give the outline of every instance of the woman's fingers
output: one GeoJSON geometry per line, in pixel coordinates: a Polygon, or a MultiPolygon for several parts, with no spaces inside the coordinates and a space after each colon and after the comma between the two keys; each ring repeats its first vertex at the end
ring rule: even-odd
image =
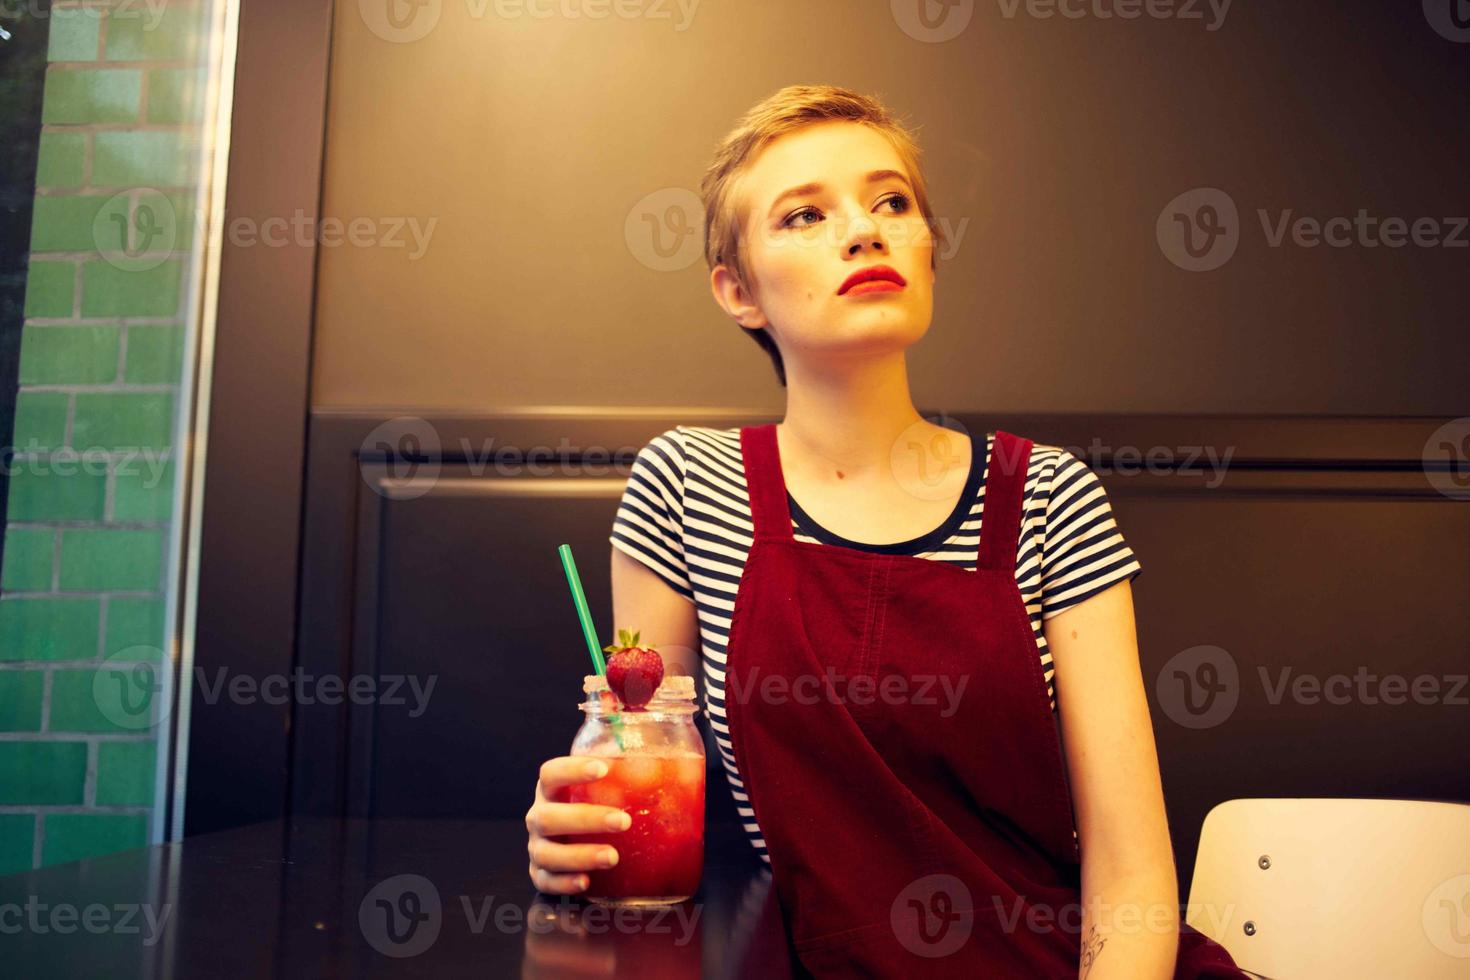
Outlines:
{"type": "Polygon", "coordinates": [[[539,776],[539,785],[549,796],[553,790],[559,787],[592,781],[606,775],[608,771],[607,763],[603,760],[582,756],[564,756],[550,759],[541,765],[539,776]]]}
{"type": "Polygon", "coordinates": [[[579,833],[596,833],[617,832],[628,829],[631,824],[631,817],[625,812],[615,807],[586,803],[559,803],[542,799],[534,804],[527,814],[527,830],[533,836],[548,837],[579,833]]]}
{"type": "Polygon", "coordinates": [[[552,894],[574,894],[585,890],[588,886],[587,876],[580,874],[560,874],[549,872],[532,864],[528,868],[533,885],[542,892],[552,894]]]}
{"type": "Polygon", "coordinates": [[[528,848],[532,865],[550,872],[581,872],[612,867],[616,865],[618,858],[617,850],[610,845],[587,843],[567,844],[540,838],[532,838],[528,848]]]}
{"type": "Polygon", "coordinates": [[[534,885],[543,892],[554,894],[575,894],[588,888],[587,871],[615,866],[618,859],[616,848],[603,844],[569,843],[548,839],[573,834],[607,833],[627,830],[632,818],[619,808],[597,804],[565,802],[568,787],[602,778],[609,771],[606,762],[586,757],[563,756],[548,760],[541,765],[534,802],[525,815],[528,833],[529,873],[534,885]]]}

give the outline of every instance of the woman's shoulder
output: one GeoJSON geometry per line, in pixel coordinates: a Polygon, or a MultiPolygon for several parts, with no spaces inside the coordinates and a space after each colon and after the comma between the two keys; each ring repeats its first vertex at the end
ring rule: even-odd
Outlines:
{"type": "Polygon", "coordinates": [[[706,459],[712,453],[727,456],[733,455],[738,457],[740,453],[740,427],[717,427],[693,425],[678,425],[666,432],[663,436],[676,440],[687,457],[706,459]]]}
{"type": "Polygon", "coordinates": [[[1054,466],[1066,462],[1069,458],[1073,458],[1071,452],[1066,447],[1031,438],[1020,434],[1011,433],[1018,438],[1028,439],[1031,443],[1030,462],[1033,467],[1039,464],[1054,466]]]}
{"type": "MultiPolygon", "coordinates": [[[[1068,447],[1034,439],[1025,434],[1004,430],[1013,438],[1030,440],[1031,444],[1027,476],[1027,497],[1034,500],[1047,498],[1059,484],[1092,472],[1084,460],[1068,447]]],[[[989,451],[993,453],[997,432],[991,431],[985,435],[989,442],[989,451]]]]}
{"type": "Polygon", "coordinates": [[[728,427],[724,428],[693,425],[677,425],[669,431],[709,438],[734,439],[738,441],[741,427],[728,427]]]}
{"type": "MultiPolygon", "coordinates": [[[[1009,430],[999,430],[1004,432],[1013,441],[1027,441],[1031,442],[1029,465],[1033,470],[1039,465],[1055,466],[1068,460],[1073,454],[1065,447],[1035,439],[1022,432],[1016,432],[1009,430]]],[[[992,430],[979,437],[985,439],[989,451],[993,452],[998,434],[998,430],[992,430]]]]}

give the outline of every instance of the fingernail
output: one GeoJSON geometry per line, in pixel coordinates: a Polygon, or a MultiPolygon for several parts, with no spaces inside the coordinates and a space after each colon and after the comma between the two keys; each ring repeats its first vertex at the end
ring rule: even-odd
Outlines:
{"type": "Polygon", "coordinates": [[[619,855],[615,850],[607,850],[602,853],[599,860],[601,866],[610,868],[614,866],[618,863],[619,855]]]}
{"type": "Polygon", "coordinates": [[[599,761],[588,764],[585,770],[587,776],[591,778],[600,778],[606,775],[608,771],[607,765],[599,761]]]}
{"type": "Polygon", "coordinates": [[[579,889],[585,889],[589,887],[589,879],[585,876],[579,876],[576,880],[576,884],[579,889]]]}
{"type": "Polygon", "coordinates": [[[606,826],[611,830],[627,830],[631,825],[631,816],[625,812],[618,812],[607,815],[606,826]]]}

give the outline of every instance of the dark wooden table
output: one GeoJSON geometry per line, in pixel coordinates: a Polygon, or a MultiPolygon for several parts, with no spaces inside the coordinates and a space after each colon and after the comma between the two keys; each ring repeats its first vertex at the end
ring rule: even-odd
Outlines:
{"type": "Polygon", "coordinates": [[[791,977],[793,968],[772,881],[736,828],[711,825],[702,889],[688,902],[663,910],[613,910],[536,891],[526,873],[526,832],[522,821],[355,820],[301,819],[266,823],[0,878],[0,976],[26,978],[365,977],[687,977],[791,977]]]}

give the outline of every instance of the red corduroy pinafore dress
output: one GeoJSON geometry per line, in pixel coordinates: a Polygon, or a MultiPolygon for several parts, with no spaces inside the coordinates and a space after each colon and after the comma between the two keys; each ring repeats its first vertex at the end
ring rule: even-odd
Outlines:
{"type": "MultiPolygon", "coordinates": [[[[1030,621],[1014,573],[1031,441],[998,431],[987,470],[978,566],[973,572],[934,560],[795,541],[774,424],[741,429],[741,443],[755,535],[738,588],[727,647],[725,709],[738,769],[765,842],[787,929],[802,967],[819,976],[1076,979],[1081,951],[1080,858],[1061,746],[1030,621]]],[[[1185,924],[1175,978],[1244,978],[1224,948],[1185,924]]]]}

